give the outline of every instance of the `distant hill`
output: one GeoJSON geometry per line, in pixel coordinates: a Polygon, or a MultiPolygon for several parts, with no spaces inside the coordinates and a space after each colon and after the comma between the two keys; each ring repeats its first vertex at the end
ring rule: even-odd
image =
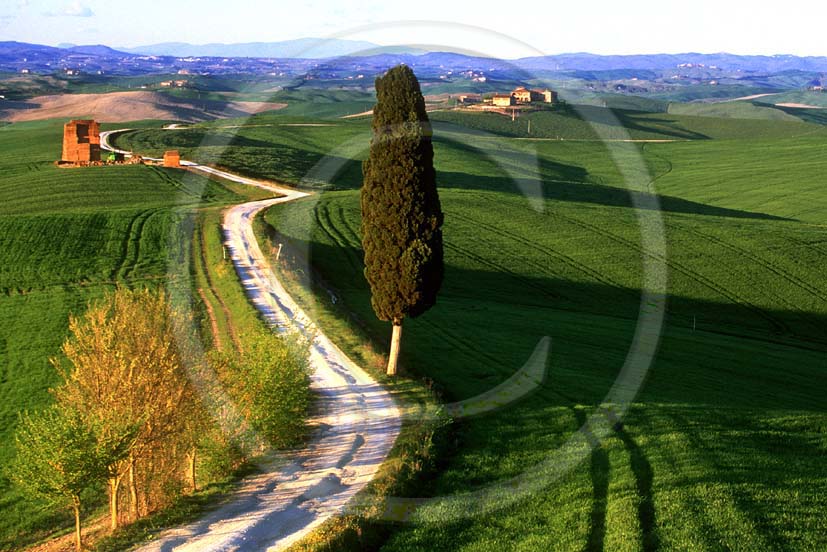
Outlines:
{"type": "Polygon", "coordinates": [[[659,73],[680,68],[703,68],[706,73],[718,71],[778,74],[792,72],[827,73],[827,57],[802,57],[790,55],[739,55],[724,53],[705,54],[694,53],[638,55],[601,55],[586,53],[570,53],[510,60],[468,56],[458,53],[431,51],[401,46],[381,46],[370,42],[335,39],[303,38],[289,41],[193,45],[188,43],[172,42],[129,48],[113,48],[103,45],[74,45],[65,43],[55,47],[17,42],[0,42],[0,59],[15,59],[50,56],[56,58],[70,54],[78,54],[108,58],[136,55],[147,55],[177,57],[260,58],[307,59],[349,57],[368,59],[377,64],[389,61],[437,65],[444,65],[443,69],[466,69],[487,70],[518,67],[524,71],[561,72],[592,71],[597,72],[626,71],[647,78],[646,71],[659,73]]]}
{"type": "Polygon", "coordinates": [[[827,57],[801,57],[789,55],[739,55],[724,53],[704,54],[696,53],[639,55],[599,55],[587,53],[572,53],[566,54],[524,58],[517,61],[519,65],[527,70],[562,71],[587,70],[596,71],[606,71],[626,69],[657,71],[663,71],[689,64],[696,66],[702,65],[708,69],[718,69],[728,71],[742,71],[776,73],[787,71],[827,71],[827,57]]]}
{"type": "Polygon", "coordinates": [[[148,91],[133,91],[102,94],[65,94],[36,97],[24,102],[0,102],[0,120],[14,122],[53,119],[92,118],[102,122],[121,122],[145,119],[170,120],[196,122],[222,118],[247,116],[254,113],[284,108],[286,103],[244,102],[231,102],[212,100],[190,100],[148,91]]]}
{"type": "Polygon", "coordinates": [[[11,41],[2,41],[0,44],[0,55],[9,57],[16,56],[24,56],[31,53],[51,54],[55,55],[63,52],[63,50],[59,48],[49,46],[11,41]]]}
{"type": "Polygon", "coordinates": [[[176,42],[172,42],[129,48],[121,48],[121,50],[135,54],[183,57],[238,57],[301,58],[325,58],[346,55],[357,55],[361,52],[374,52],[381,51],[382,47],[371,42],[334,39],[301,38],[293,40],[274,42],[259,42],[232,44],[215,43],[199,45],[176,42]]]}
{"type": "Polygon", "coordinates": [[[65,49],[74,53],[85,54],[96,56],[129,56],[130,54],[125,52],[119,51],[104,45],[75,45],[65,48],[65,49]]]}
{"type": "Polygon", "coordinates": [[[59,59],[68,55],[75,54],[87,55],[94,57],[119,57],[130,56],[130,54],[116,50],[104,45],[75,45],[63,44],[58,47],[10,41],[0,42],[0,59],[5,59],[18,61],[24,58],[35,59],[42,58],[59,59]]]}
{"type": "MultiPolygon", "coordinates": [[[[403,63],[413,68],[430,94],[464,91],[486,92],[506,90],[520,85],[545,86],[575,90],[588,95],[613,94],[644,96],[670,101],[728,99],[762,93],[800,90],[827,81],[827,57],[757,56],[694,53],[608,56],[585,53],[573,53],[510,60],[393,46],[385,47],[368,42],[333,39],[325,40],[307,38],[280,42],[194,45],[183,43],[168,43],[125,49],[114,49],[105,45],[82,45],[62,44],[62,48],[16,42],[0,42],[0,72],[39,75],[57,75],[82,89],[103,75],[116,78],[124,76],[186,74],[213,77],[228,75],[258,75],[278,80],[277,86],[284,88],[342,86],[369,89],[374,78],[393,66],[403,63]]],[[[17,84],[0,90],[0,95],[19,100],[38,95],[34,87],[17,84]]],[[[789,101],[796,107],[810,103],[789,101]]],[[[44,89],[41,94],[56,91],[44,89]]]]}

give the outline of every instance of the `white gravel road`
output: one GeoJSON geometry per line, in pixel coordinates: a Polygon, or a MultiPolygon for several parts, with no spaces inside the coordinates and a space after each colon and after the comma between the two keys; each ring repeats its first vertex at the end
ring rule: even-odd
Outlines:
{"type": "MultiPolygon", "coordinates": [[[[392,448],[400,429],[401,414],[390,394],[368,374],[355,364],[316,327],[282,286],[266,261],[253,233],[252,221],[259,212],[275,204],[292,201],[309,195],[303,192],[261,182],[190,162],[181,162],[191,169],[240,183],[272,190],[283,197],[246,203],[229,208],[224,214],[223,225],[226,245],[248,296],[269,323],[281,330],[296,328],[314,337],[311,343],[312,387],[319,397],[317,412],[311,421],[316,428],[305,449],[286,454],[269,465],[263,473],[244,480],[233,499],[196,522],[162,532],[150,543],[137,549],[143,551],[236,551],[279,550],[299,540],[332,516],[341,512],[349,501],[372,479],[392,448]]],[[[101,133],[101,147],[109,150],[108,133],[101,133]]]]}

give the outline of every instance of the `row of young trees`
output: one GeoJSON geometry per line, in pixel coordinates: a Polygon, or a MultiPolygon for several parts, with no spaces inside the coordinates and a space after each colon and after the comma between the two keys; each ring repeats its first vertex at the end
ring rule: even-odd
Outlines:
{"type": "Polygon", "coordinates": [[[64,359],[52,361],[61,376],[61,384],[53,390],[55,401],[50,408],[35,414],[23,414],[16,436],[17,460],[11,475],[24,489],[56,506],[72,508],[75,518],[75,545],[81,551],[81,508],[83,498],[107,490],[111,529],[169,505],[181,492],[197,490],[197,466],[205,467],[214,476],[223,476],[237,467],[251,451],[251,443],[269,442],[278,445],[292,443],[301,432],[310,398],[306,350],[299,344],[262,331],[249,338],[245,352],[213,355],[208,365],[201,356],[188,319],[172,309],[167,295],[160,291],[118,289],[100,302],[91,305],[82,317],[70,317],[70,335],[62,346],[64,359]],[[248,437],[252,433],[265,437],[260,440],[248,437]]]}

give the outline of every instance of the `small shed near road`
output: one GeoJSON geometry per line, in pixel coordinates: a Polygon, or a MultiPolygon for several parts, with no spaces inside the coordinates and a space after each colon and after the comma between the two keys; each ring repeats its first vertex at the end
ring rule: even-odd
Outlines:
{"type": "Polygon", "coordinates": [[[180,153],[176,150],[169,150],[164,153],[163,160],[163,166],[173,168],[181,168],[180,159],[180,153]]]}

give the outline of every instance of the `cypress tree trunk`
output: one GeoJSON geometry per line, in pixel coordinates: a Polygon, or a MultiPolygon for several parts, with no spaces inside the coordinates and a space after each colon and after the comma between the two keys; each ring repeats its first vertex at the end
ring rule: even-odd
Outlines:
{"type": "Polygon", "coordinates": [[[402,330],[402,319],[396,319],[393,323],[393,330],[387,369],[387,375],[393,376],[397,374],[397,365],[401,342],[402,330]]]}

